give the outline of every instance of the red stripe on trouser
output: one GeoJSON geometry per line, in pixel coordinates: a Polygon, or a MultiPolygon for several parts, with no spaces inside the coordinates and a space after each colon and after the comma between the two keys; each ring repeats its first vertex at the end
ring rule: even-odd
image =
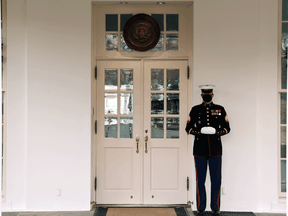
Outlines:
{"type": "Polygon", "coordinates": [[[221,188],[220,188],[218,196],[217,201],[218,210],[220,210],[220,202],[219,204],[220,200],[220,196],[221,188]]]}
{"type": "Polygon", "coordinates": [[[195,156],[194,157],[194,162],[195,166],[196,176],[197,190],[196,189],[197,193],[198,200],[198,204],[197,211],[199,209],[200,203],[199,186],[198,188],[198,177],[196,165],[195,156]]]}
{"type": "MultiPolygon", "coordinates": [[[[218,209],[220,212],[220,197],[221,187],[221,183],[220,185],[219,194],[218,193],[217,203],[218,209]]],[[[222,166],[222,158],[221,160],[221,168],[222,166]]],[[[228,130],[227,132],[226,128],[224,128],[226,131],[228,134],[228,130]]]]}

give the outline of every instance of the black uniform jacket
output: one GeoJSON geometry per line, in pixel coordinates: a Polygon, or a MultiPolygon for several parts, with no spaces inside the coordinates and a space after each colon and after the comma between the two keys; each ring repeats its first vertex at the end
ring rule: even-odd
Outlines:
{"type": "Polygon", "coordinates": [[[207,156],[211,157],[222,156],[222,145],[220,136],[227,134],[230,132],[229,120],[225,110],[222,106],[215,104],[212,102],[208,104],[204,102],[203,103],[195,106],[191,109],[185,130],[189,134],[195,135],[194,145],[193,150],[193,155],[205,157],[207,156]],[[200,133],[202,127],[206,127],[209,126],[216,128],[216,134],[210,135],[200,133]]]}

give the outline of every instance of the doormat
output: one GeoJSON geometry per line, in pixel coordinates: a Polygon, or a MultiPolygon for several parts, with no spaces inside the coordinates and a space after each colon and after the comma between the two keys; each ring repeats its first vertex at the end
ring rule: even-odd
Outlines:
{"type": "Polygon", "coordinates": [[[95,216],[187,216],[187,215],[183,207],[181,208],[102,208],[100,207],[97,212],[95,216]]]}
{"type": "MultiPolygon", "coordinates": [[[[252,212],[236,212],[224,211],[220,211],[220,216],[257,216],[252,212]]],[[[207,216],[212,215],[212,211],[204,211],[204,214],[202,215],[207,216]]],[[[193,211],[193,214],[197,216],[197,211],[193,211]]]]}

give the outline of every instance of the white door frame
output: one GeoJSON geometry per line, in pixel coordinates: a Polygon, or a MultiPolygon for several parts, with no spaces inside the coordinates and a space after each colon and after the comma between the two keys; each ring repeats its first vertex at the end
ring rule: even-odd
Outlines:
{"type": "MultiPolygon", "coordinates": [[[[92,12],[92,32],[91,42],[92,46],[91,51],[91,92],[92,109],[91,118],[91,141],[92,139],[91,148],[91,210],[93,205],[97,203],[97,199],[95,189],[95,179],[97,171],[96,161],[97,159],[96,144],[97,146],[96,140],[97,134],[95,134],[95,122],[97,119],[96,111],[97,113],[97,82],[95,78],[95,67],[97,66],[96,61],[102,59],[108,59],[104,56],[97,56],[95,30],[93,27],[95,24],[95,13],[93,13],[93,8],[105,4],[120,4],[110,1],[91,1],[92,12]]],[[[187,60],[190,70],[190,77],[187,83],[187,110],[189,111],[192,106],[192,85],[193,69],[192,65],[193,47],[193,15],[191,15],[189,21],[189,36],[190,40],[186,43],[189,47],[189,52],[188,56],[172,56],[165,60],[177,59],[178,60],[187,60]]],[[[190,180],[189,190],[187,193],[187,197],[188,203],[195,202],[194,193],[196,190],[196,186],[192,183],[196,178],[193,166],[194,162],[193,159],[192,136],[188,136],[187,142],[188,148],[187,152],[188,156],[187,165],[187,174],[190,180]]],[[[164,60],[164,59],[158,56],[154,58],[153,57],[145,56],[138,55],[137,57],[129,59],[141,59],[141,71],[143,71],[143,67],[144,63],[143,59],[147,59],[164,60]]],[[[190,10],[190,14],[193,14],[193,0],[188,1],[177,1],[170,4],[185,4],[190,10]]],[[[133,0],[128,2],[131,4],[135,3],[139,5],[140,3],[145,4],[149,3],[156,4],[156,1],[137,1],[133,0]]],[[[109,60],[117,60],[113,58],[109,60]]]]}

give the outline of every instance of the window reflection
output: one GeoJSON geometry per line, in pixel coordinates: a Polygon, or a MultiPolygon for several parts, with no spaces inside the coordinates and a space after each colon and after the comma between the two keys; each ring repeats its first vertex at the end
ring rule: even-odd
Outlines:
{"type": "Polygon", "coordinates": [[[118,34],[106,34],[106,50],[109,51],[114,51],[112,50],[118,51],[118,34]]]}
{"type": "Polygon", "coordinates": [[[285,56],[286,57],[282,57],[281,60],[281,89],[287,89],[287,57],[285,56]]]}
{"type": "Polygon", "coordinates": [[[117,114],[117,93],[105,93],[105,114],[117,114]]]}
{"type": "Polygon", "coordinates": [[[120,114],[123,115],[129,115],[133,114],[133,93],[121,93],[120,96],[120,114]]]}
{"type": "Polygon", "coordinates": [[[164,49],[164,36],[162,32],[160,35],[160,36],[159,40],[155,47],[153,47],[151,51],[163,51],[164,49]]]}
{"type": "Polygon", "coordinates": [[[128,44],[127,46],[125,39],[124,41],[124,37],[122,33],[121,33],[120,37],[121,41],[121,51],[134,51],[132,49],[128,47],[128,44]]]}
{"type": "Polygon", "coordinates": [[[151,90],[157,90],[161,91],[164,90],[164,69],[151,69],[151,90]]]}
{"type": "Polygon", "coordinates": [[[284,93],[280,93],[281,97],[281,124],[286,124],[286,120],[287,106],[287,94],[286,92],[284,93]]]}
{"type": "Polygon", "coordinates": [[[117,90],[118,84],[118,74],[117,69],[105,69],[105,90],[117,90]]]}
{"type": "Polygon", "coordinates": [[[132,139],[133,137],[133,118],[131,117],[121,117],[120,120],[120,138],[128,138],[132,139]]]}
{"type": "Polygon", "coordinates": [[[167,90],[179,90],[180,86],[179,77],[179,69],[167,69],[167,90]]]}
{"type": "Polygon", "coordinates": [[[281,192],[286,192],[286,160],[281,160],[281,192]]]}
{"type": "Polygon", "coordinates": [[[166,50],[169,51],[178,51],[178,34],[167,34],[166,37],[166,50]]]}
{"type": "Polygon", "coordinates": [[[166,137],[172,139],[179,138],[179,118],[167,118],[167,132],[166,137]]]}
{"type": "Polygon", "coordinates": [[[121,70],[120,81],[120,89],[123,90],[133,90],[133,69],[121,69],[120,72],[121,70]]]}
{"type": "Polygon", "coordinates": [[[281,151],[280,149],[281,153],[281,158],[286,158],[286,126],[281,126],[281,151]]]}
{"type": "Polygon", "coordinates": [[[179,93],[167,93],[167,114],[179,114],[179,93]]]}
{"type": "Polygon", "coordinates": [[[117,138],[118,130],[117,117],[105,117],[104,120],[105,134],[105,138],[117,138]]]}
{"type": "Polygon", "coordinates": [[[162,117],[158,118],[156,117],[152,117],[151,120],[151,138],[164,138],[164,118],[162,117]]]}
{"type": "Polygon", "coordinates": [[[151,114],[164,114],[164,94],[162,93],[152,93],[151,96],[151,114]]]}

